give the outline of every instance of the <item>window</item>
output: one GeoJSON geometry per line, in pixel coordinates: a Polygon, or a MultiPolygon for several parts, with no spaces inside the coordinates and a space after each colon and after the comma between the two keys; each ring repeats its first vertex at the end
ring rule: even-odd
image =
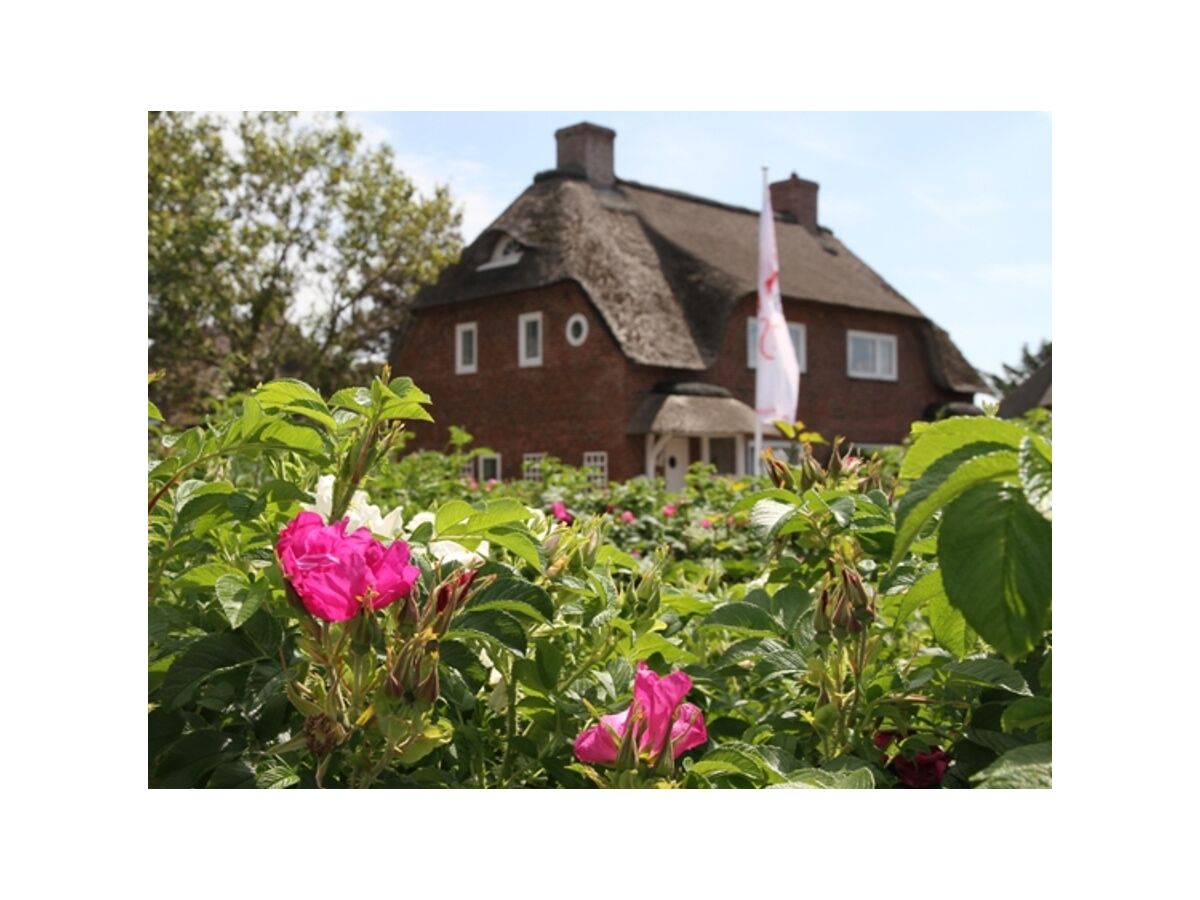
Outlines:
{"type": "Polygon", "coordinates": [[[891,335],[849,330],[847,334],[847,373],[850,377],[881,380],[897,381],[897,345],[895,336],[891,335]]]}
{"type": "Polygon", "coordinates": [[[588,472],[589,481],[595,485],[603,487],[608,484],[608,455],[606,451],[590,451],[583,454],[583,466],[588,472]]]}
{"type": "Polygon", "coordinates": [[[522,245],[509,235],[501,234],[494,245],[492,254],[487,262],[478,266],[476,271],[481,271],[513,265],[520,260],[524,249],[522,245]]]}
{"type": "Polygon", "coordinates": [[[545,456],[545,452],[539,452],[535,453],[527,453],[523,454],[523,476],[525,480],[533,481],[542,482],[542,474],[541,463],[545,456]]]}
{"type": "MultiPolygon", "coordinates": [[[[788,329],[796,354],[799,369],[802,374],[806,373],[806,327],[803,323],[787,322],[788,329]]],[[[756,317],[747,318],[747,367],[751,369],[756,368],[756,346],[758,338],[758,321],[756,317]]]]}
{"type": "Polygon", "coordinates": [[[574,347],[581,346],[587,338],[589,327],[587,318],[583,314],[577,313],[569,318],[566,327],[566,335],[568,343],[574,347]]]}
{"type": "Polygon", "coordinates": [[[456,324],[455,333],[455,374],[471,374],[477,372],[477,326],[475,322],[456,324]]]}
{"type": "Polygon", "coordinates": [[[541,366],[543,357],[542,350],[542,312],[535,312],[520,315],[518,319],[519,359],[519,367],[525,367],[541,366]]]}
{"type": "Polygon", "coordinates": [[[474,478],[475,466],[474,460],[468,460],[462,464],[460,471],[460,476],[464,479],[470,479],[474,478]]]}
{"type": "Polygon", "coordinates": [[[484,481],[493,480],[497,481],[501,480],[501,454],[494,454],[492,455],[482,455],[478,457],[479,480],[484,481]]]}

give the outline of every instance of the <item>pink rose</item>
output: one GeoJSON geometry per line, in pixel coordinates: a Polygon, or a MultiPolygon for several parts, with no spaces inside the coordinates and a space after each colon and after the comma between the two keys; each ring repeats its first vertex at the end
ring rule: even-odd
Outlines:
{"type": "Polygon", "coordinates": [[[676,514],[677,510],[676,506],[673,504],[667,504],[662,510],[662,515],[668,518],[673,516],[676,514]]]}
{"type": "Polygon", "coordinates": [[[620,519],[625,523],[628,524],[635,522],[636,517],[630,510],[626,510],[622,512],[620,519]]]}
{"type": "Polygon", "coordinates": [[[468,479],[467,486],[472,490],[476,490],[478,487],[478,481],[473,477],[468,479]]]}
{"type": "Polygon", "coordinates": [[[410,592],[420,573],[417,567],[409,564],[409,548],[403,541],[395,540],[387,548],[365,528],[346,534],[348,518],[327,526],[319,514],[307,511],[299,513],[281,532],[275,549],[283,574],[309,613],[328,622],[352,619],[368,602],[376,610],[384,608],[410,592]]]}
{"type": "Polygon", "coordinates": [[[707,529],[711,529],[713,525],[712,521],[707,518],[702,518],[699,524],[703,528],[707,529]]]}
{"type": "Polygon", "coordinates": [[[551,510],[552,514],[557,521],[570,525],[574,520],[574,516],[568,511],[566,505],[561,501],[555,501],[552,505],[551,510]]]}
{"type": "Polygon", "coordinates": [[[669,747],[674,758],[707,741],[707,732],[701,710],[693,704],[681,702],[693,684],[687,673],[677,670],[662,679],[643,662],[639,662],[635,674],[633,699],[629,707],[619,713],[602,716],[599,724],[587,728],[577,736],[574,745],[575,754],[581,761],[611,765],[616,762],[619,749],[629,727],[634,729],[632,739],[637,747],[639,757],[652,767],[669,747]]]}

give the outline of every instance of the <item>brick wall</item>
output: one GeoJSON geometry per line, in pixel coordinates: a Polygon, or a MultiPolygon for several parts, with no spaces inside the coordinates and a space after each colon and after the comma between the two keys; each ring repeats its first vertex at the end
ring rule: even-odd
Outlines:
{"type": "Polygon", "coordinates": [[[641,473],[644,463],[643,441],[624,434],[632,412],[628,400],[629,366],[606,325],[575,282],[566,282],[544,288],[422,310],[416,317],[403,346],[392,356],[395,375],[408,375],[431,396],[435,424],[410,423],[416,439],[408,445],[413,449],[442,449],[447,445],[450,424],[464,427],[475,436],[475,446],[487,446],[501,454],[504,479],[520,478],[523,453],[543,452],[574,465],[581,465],[584,451],[603,450],[609,453],[610,478],[625,479],[641,473]],[[539,311],[543,313],[543,366],[523,368],[518,365],[518,315],[539,311]],[[454,375],[455,324],[477,322],[478,362],[476,374],[454,375]],[[572,347],[566,339],[567,320],[578,312],[588,320],[588,336],[580,347],[572,347]]]}
{"type": "MultiPolygon", "coordinates": [[[[475,436],[477,446],[487,446],[502,454],[503,478],[520,478],[523,453],[543,452],[579,466],[585,451],[607,450],[610,477],[619,481],[643,473],[645,438],[626,435],[627,426],[639,403],[661,381],[705,381],[728,387],[737,398],[753,406],[755,372],[746,365],[746,319],[754,315],[755,296],[743,297],[730,319],[720,361],[705,373],[630,364],[579,286],[568,281],[546,288],[421,310],[405,342],[392,359],[396,375],[410,375],[431,397],[436,424],[412,423],[413,449],[441,449],[448,443],[448,425],[463,426],[475,436]],[[518,364],[518,315],[536,311],[543,312],[543,366],[522,369],[518,364]],[[478,324],[478,365],[476,374],[454,375],[454,325],[471,320],[478,324]],[[581,347],[571,347],[565,336],[567,320],[581,312],[589,322],[589,335],[581,347]]],[[[798,418],[830,439],[839,434],[861,443],[898,443],[931,404],[971,398],[936,387],[917,321],[905,317],[784,299],[786,318],[806,324],[807,373],[802,374],[798,418]],[[849,378],[846,372],[846,329],[897,335],[897,382],[849,378]]]]}

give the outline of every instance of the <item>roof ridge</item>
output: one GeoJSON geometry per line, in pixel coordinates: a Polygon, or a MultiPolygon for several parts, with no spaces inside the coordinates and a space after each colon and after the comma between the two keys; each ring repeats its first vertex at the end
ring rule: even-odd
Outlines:
{"type": "MultiPolygon", "coordinates": [[[[665,188],[618,177],[615,182],[619,186],[627,186],[690,202],[694,202],[724,210],[745,214],[757,217],[761,215],[761,210],[744,207],[674,189],[665,188]]],[[[782,212],[773,210],[774,219],[782,224],[799,225],[792,216],[782,212]]],[[[835,233],[826,226],[818,224],[819,232],[830,235],[835,233]]]]}

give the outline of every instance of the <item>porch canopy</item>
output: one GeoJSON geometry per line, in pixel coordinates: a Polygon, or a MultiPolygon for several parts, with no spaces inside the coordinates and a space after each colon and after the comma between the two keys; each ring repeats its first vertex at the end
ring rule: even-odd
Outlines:
{"type": "Polygon", "coordinates": [[[755,413],[749,406],[730,396],[705,396],[670,394],[652,394],[645,398],[633,416],[628,431],[634,435],[646,434],[697,437],[718,434],[752,434],[755,429],[755,413]]]}
{"type": "Polygon", "coordinates": [[[749,406],[733,397],[727,389],[714,385],[692,382],[660,385],[642,401],[630,421],[628,434],[645,436],[646,476],[664,476],[669,490],[682,489],[684,473],[696,450],[689,450],[689,442],[695,448],[698,439],[699,460],[718,464],[718,470],[740,475],[744,470],[745,437],[755,431],[755,413],[749,406]]]}

